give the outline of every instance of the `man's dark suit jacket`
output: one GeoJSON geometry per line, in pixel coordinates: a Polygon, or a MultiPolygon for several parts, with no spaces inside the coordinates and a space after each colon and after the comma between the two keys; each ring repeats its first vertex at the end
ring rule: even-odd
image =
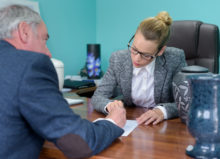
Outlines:
{"type": "Polygon", "coordinates": [[[50,59],[46,55],[28,51],[17,50],[17,49],[5,41],[1,40],[0,43],[0,121],[0,159],[37,159],[45,139],[54,142],[69,158],[77,158],[89,156],[98,153],[108,146],[112,141],[123,133],[122,129],[107,120],[101,120],[93,123],[86,120],[82,119],[71,110],[59,90],[57,75],[54,67],[50,59]]]}

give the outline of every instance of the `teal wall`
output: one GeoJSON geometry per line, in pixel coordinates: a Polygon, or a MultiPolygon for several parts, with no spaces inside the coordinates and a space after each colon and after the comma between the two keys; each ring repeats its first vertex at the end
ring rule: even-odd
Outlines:
{"type": "Polygon", "coordinates": [[[39,2],[40,13],[47,26],[50,37],[47,44],[51,52],[53,57],[58,59],[64,62],[65,75],[70,74],[77,74],[84,65],[85,63],[87,50],[86,45],[88,43],[96,43],[96,4],[95,0],[32,0],[39,2]]]}
{"type": "Polygon", "coordinates": [[[82,67],[84,66],[86,58],[86,43],[101,43],[101,49],[102,69],[106,71],[110,54],[114,51],[121,49],[126,49],[127,42],[135,31],[140,21],[150,16],[154,16],[160,11],[165,10],[169,12],[173,20],[200,20],[204,22],[215,24],[220,27],[220,0],[33,0],[39,2],[41,14],[48,27],[50,38],[48,42],[48,46],[54,57],[63,61],[65,65],[65,74],[77,74],[82,67]]]}
{"type": "Polygon", "coordinates": [[[96,0],[97,5],[96,20],[96,24],[97,30],[96,39],[98,43],[101,43],[102,47],[102,67],[105,71],[108,65],[108,60],[112,52],[121,49],[126,49],[127,44],[133,33],[135,33],[137,27],[142,20],[150,16],[155,16],[159,11],[165,10],[169,12],[173,20],[201,20],[201,21],[218,25],[220,27],[220,0],[96,0]]]}

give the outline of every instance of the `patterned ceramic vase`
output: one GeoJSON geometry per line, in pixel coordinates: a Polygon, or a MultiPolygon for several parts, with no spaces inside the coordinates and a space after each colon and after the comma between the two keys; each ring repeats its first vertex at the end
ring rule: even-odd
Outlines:
{"type": "Polygon", "coordinates": [[[186,152],[189,156],[200,159],[220,159],[220,75],[207,75],[205,76],[191,76],[189,80],[192,92],[192,97],[190,107],[189,106],[188,122],[187,126],[189,131],[196,141],[194,146],[190,145],[187,147],[186,152]]]}
{"type": "Polygon", "coordinates": [[[189,66],[182,68],[182,71],[177,74],[174,78],[173,81],[173,90],[174,98],[178,108],[179,116],[182,122],[186,124],[187,123],[188,113],[189,108],[191,99],[190,91],[190,87],[189,83],[187,79],[188,76],[195,75],[211,74],[212,73],[208,72],[208,69],[203,67],[197,66],[189,66]]]}

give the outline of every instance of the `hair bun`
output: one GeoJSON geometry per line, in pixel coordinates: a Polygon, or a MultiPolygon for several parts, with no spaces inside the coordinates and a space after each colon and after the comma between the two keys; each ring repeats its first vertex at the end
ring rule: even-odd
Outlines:
{"type": "Polygon", "coordinates": [[[172,19],[169,14],[168,12],[164,11],[163,11],[159,13],[158,14],[155,18],[156,18],[162,21],[167,25],[170,26],[172,23],[172,19]]]}

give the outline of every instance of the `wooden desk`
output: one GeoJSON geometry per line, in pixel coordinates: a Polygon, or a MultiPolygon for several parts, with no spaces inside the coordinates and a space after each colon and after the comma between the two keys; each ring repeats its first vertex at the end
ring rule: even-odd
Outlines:
{"type": "MultiPolygon", "coordinates": [[[[194,144],[194,140],[189,133],[185,125],[178,119],[171,120],[165,121],[158,125],[154,126],[146,126],[142,125],[137,127],[128,137],[121,137],[115,141],[112,145],[99,154],[90,158],[91,159],[113,159],[117,158],[122,159],[191,159],[185,153],[186,147],[190,144],[194,144]]],[[[73,107],[73,110],[84,118],[86,118],[91,121],[99,117],[104,117],[104,115],[93,110],[93,109],[88,98],[84,105],[80,105],[73,107]]],[[[53,143],[47,142],[44,145],[41,153],[39,159],[66,159],[62,152],[55,147],[53,143]]],[[[142,113],[144,112],[144,108],[127,108],[127,119],[134,119],[142,113]]]]}

